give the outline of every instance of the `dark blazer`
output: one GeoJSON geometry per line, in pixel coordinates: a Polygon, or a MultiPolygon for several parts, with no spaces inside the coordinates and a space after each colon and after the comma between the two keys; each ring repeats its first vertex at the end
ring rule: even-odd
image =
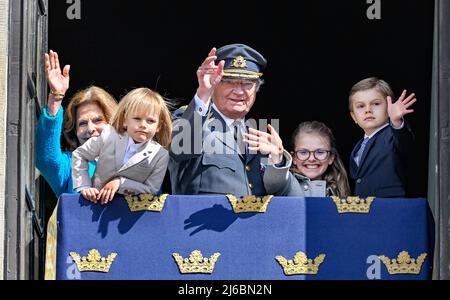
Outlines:
{"type": "Polygon", "coordinates": [[[202,116],[195,111],[195,102],[193,99],[187,108],[177,110],[173,115],[174,123],[173,138],[170,151],[169,170],[172,189],[172,194],[232,194],[236,196],[253,195],[266,195],[263,182],[263,171],[261,165],[261,157],[259,153],[240,155],[236,150],[236,144],[234,140],[234,132],[230,130],[221,116],[210,105],[207,116],[202,116]]]}
{"type": "Polygon", "coordinates": [[[351,154],[350,161],[350,176],[355,182],[354,195],[362,197],[374,196],[379,197],[403,197],[408,196],[408,186],[406,170],[411,159],[411,152],[413,148],[414,136],[406,121],[402,129],[395,129],[390,125],[386,126],[368,141],[361,158],[359,168],[355,163],[354,158],[363,140],[362,138],[354,148],[351,154]]]}

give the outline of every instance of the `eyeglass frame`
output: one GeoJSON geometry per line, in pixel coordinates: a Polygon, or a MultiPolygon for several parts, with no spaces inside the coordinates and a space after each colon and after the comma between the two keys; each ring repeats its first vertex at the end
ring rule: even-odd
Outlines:
{"type": "Polygon", "coordinates": [[[332,150],[328,150],[322,149],[319,148],[312,151],[305,149],[301,149],[294,151],[296,158],[300,160],[301,161],[306,161],[311,157],[311,153],[313,153],[313,157],[317,160],[319,161],[323,161],[327,160],[330,156],[331,152],[332,153],[334,152],[332,150]],[[316,153],[318,151],[323,151],[327,153],[326,157],[323,159],[321,159],[317,158],[316,153]],[[298,152],[300,152],[301,151],[307,151],[308,153],[308,157],[305,159],[303,159],[299,158],[298,152]]]}
{"type": "Polygon", "coordinates": [[[244,91],[250,91],[250,90],[254,89],[258,90],[260,83],[260,81],[256,80],[238,79],[226,78],[222,78],[221,81],[222,84],[230,85],[231,86],[227,88],[234,89],[236,89],[236,85],[239,84],[244,91]],[[245,87],[245,84],[250,84],[251,82],[252,86],[250,87],[245,87]]]}

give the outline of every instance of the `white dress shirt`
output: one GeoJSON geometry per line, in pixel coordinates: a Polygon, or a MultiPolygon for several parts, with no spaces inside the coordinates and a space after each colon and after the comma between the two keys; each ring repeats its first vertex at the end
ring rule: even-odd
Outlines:
{"type": "Polygon", "coordinates": [[[134,140],[130,137],[128,137],[128,143],[126,151],[124,157],[122,166],[123,165],[125,165],[131,157],[132,157],[137,153],[144,148],[147,142],[142,143],[138,144],[134,142],[134,140]]]}

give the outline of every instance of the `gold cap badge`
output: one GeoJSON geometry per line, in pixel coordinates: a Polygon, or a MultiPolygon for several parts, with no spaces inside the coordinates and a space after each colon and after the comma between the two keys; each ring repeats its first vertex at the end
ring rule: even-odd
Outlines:
{"type": "Polygon", "coordinates": [[[248,67],[246,59],[242,56],[237,56],[234,60],[232,66],[236,68],[246,68],[248,67]]]}

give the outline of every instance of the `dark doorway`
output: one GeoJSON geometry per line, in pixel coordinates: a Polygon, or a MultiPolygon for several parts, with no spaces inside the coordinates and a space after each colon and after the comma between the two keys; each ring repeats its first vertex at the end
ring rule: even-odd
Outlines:
{"type": "Polygon", "coordinates": [[[71,85],[68,97],[80,89],[92,84],[103,87],[118,98],[134,87],[145,86],[155,89],[168,98],[179,100],[180,105],[186,105],[194,94],[197,85],[195,71],[213,45],[217,47],[230,43],[245,43],[257,49],[268,58],[268,67],[265,73],[265,82],[250,116],[255,118],[280,119],[280,133],[288,148],[291,133],[300,122],[308,120],[321,120],[332,128],[337,139],[338,149],[346,165],[353,146],[364,135],[348,115],[347,100],[348,92],[352,85],[363,78],[375,76],[385,79],[399,96],[403,88],[416,92],[419,101],[414,105],[415,112],[407,117],[416,135],[418,152],[413,170],[417,195],[426,196],[427,186],[428,150],[433,38],[433,1],[413,0],[381,1],[381,19],[368,19],[367,11],[374,1],[357,0],[347,1],[284,1],[272,2],[250,1],[108,1],[104,0],[80,1],[80,19],[69,19],[68,14],[77,1],[72,4],[55,0],[49,2],[49,48],[58,51],[63,64],[71,64],[71,85]]]}

